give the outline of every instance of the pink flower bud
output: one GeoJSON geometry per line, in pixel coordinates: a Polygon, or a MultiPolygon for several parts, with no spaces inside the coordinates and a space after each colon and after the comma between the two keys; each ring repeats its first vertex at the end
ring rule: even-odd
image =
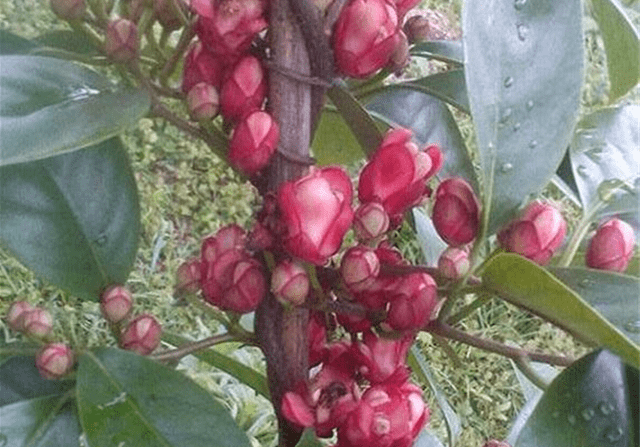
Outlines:
{"type": "Polygon", "coordinates": [[[388,64],[392,54],[397,45],[399,38],[398,34],[399,22],[395,3],[390,0],[350,0],[343,8],[334,27],[332,36],[335,61],[338,70],[348,76],[356,78],[365,78],[373,74],[388,64]]]}
{"type": "Polygon", "coordinates": [[[222,115],[227,119],[233,121],[238,121],[246,114],[261,107],[266,95],[267,87],[264,71],[260,62],[256,57],[249,55],[239,60],[234,67],[230,75],[222,84],[220,105],[222,115]]]}
{"type": "Polygon", "coordinates": [[[380,269],[380,262],[374,250],[364,246],[355,246],[346,251],[342,259],[340,269],[345,284],[353,291],[360,291],[364,290],[372,284],[379,273],[380,269]]]}
{"type": "Polygon", "coordinates": [[[112,21],[108,24],[106,32],[105,51],[108,57],[115,62],[120,63],[124,63],[132,61],[138,56],[138,51],[139,47],[137,26],[132,21],[120,18],[112,21]]]}
{"type": "Polygon", "coordinates": [[[460,279],[469,271],[470,265],[468,251],[465,249],[454,247],[449,247],[443,251],[438,261],[438,268],[439,272],[443,277],[454,280],[460,279]]]}
{"type": "Polygon", "coordinates": [[[43,347],[36,356],[36,366],[41,376],[45,379],[58,379],[69,373],[75,362],[73,351],[64,343],[51,343],[43,347]]]}
{"type": "Polygon", "coordinates": [[[309,292],[310,285],[307,272],[301,264],[297,262],[287,260],[278,264],[272,273],[271,284],[271,290],[275,296],[280,302],[294,305],[301,305],[305,300],[309,292]]]}
{"type": "Polygon", "coordinates": [[[213,86],[218,90],[221,86],[224,63],[218,57],[211,53],[204,47],[200,41],[196,41],[190,48],[184,62],[182,88],[183,93],[188,93],[197,83],[204,82],[213,86]]]}
{"type": "Polygon", "coordinates": [[[402,31],[398,31],[398,41],[391,55],[388,67],[390,71],[394,72],[397,75],[401,74],[403,69],[409,65],[410,60],[409,45],[408,40],[406,34],[402,31]]]}
{"type": "Polygon", "coordinates": [[[340,167],[326,167],[322,169],[311,169],[309,174],[297,180],[283,183],[278,192],[278,203],[281,214],[281,218],[287,233],[284,237],[284,246],[289,253],[306,261],[319,265],[325,264],[329,258],[337,252],[345,235],[351,224],[354,215],[351,207],[352,195],[352,186],[349,177],[340,167]]]}
{"type": "Polygon", "coordinates": [[[528,205],[519,219],[512,222],[499,232],[497,236],[501,246],[507,251],[517,253],[541,265],[546,265],[562,243],[566,233],[566,223],[561,213],[552,205],[538,201],[534,201],[528,205]]]}
{"type": "Polygon", "coordinates": [[[276,149],[279,139],[279,126],[268,112],[256,110],[245,117],[237,126],[234,130],[229,146],[228,159],[232,165],[248,175],[253,175],[266,166],[276,149]]]}
{"type": "Polygon", "coordinates": [[[27,314],[34,310],[34,307],[26,301],[16,301],[11,304],[8,310],[6,317],[7,325],[13,330],[21,332],[25,330],[25,318],[27,314]]]}
{"type": "Polygon", "coordinates": [[[218,114],[219,108],[219,99],[217,90],[211,85],[203,82],[197,84],[188,92],[187,101],[188,110],[191,118],[197,121],[207,121],[212,119],[218,114]]]}
{"type": "Polygon", "coordinates": [[[222,295],[218,305],[221,309],[231,311],[242,314],[254,311],[258,306],[265,295],[266,291],[266,281],[261,264],[252,258],[245,258],[236,262],[233,266],[231,279],[233,284],[222,295]]]}
{"type": "Polygon", "coordinates": [[[430,24],[428,19],[420,15],[416,15],[411,17],[407,19],[404,25],[403,29],[407,37],[409,43],[413,44],[414,43],[420,42],[425,40],[429,40],[430,32],[430,24]]]}
{"type": "Polygon", "coordinates": [[[130,322],[120,337],[120,346],[124,349],[133,351],[141,355],[148,355],[159,346],[162,329],[160,323],[152,315],[144,313],[138,316],[130,322]]]}
{"type": "Polygon", "coordinates": [[[429,191],[426,185],[426,180],[436,173],[440,168],[442,163],[442,154],[436,146],[430,146],[424,151],[420,151],[415,144],[411,142],[411,130],[401,128],[387,132],[380,146],[362,171],[359,178],[358,194],[361,202],[381,202],[393,222],[398,223],[405,211],[419,203],[429,191]]]}
{"type": "Polygon", "coordinates": [[[633,254],[635,243],[635,237],[633,229],[629,224],[617,218],[613,218],[600,225],[589,244],[586,255],[586,265],[591,268],[619,272],[625,272],[633,254]]]}
{"type": "Polygon", "coordinates": [[[355,212],[353,225],[358,239],[365,242],[375,239],[386,233],[389,228],[389,217],[381,203],[375,202],[368,202],[359,206],[355,212]]]}
{"type": "Polygon", "coordinates": [[[201,271],[201,263],[199,258],[192,258],[183,263],[178,269],[176,274],[177,278],[176,283],[176,287],[179,291],[189,293],[196,293],[200,288],[200,283],[202,274],[201,271]]]}
{"type": "Polygon", "coordinates": [[[203,241],[201,249],[202,257],[203,262],[212,262],[228,251],[233,250],[239,250],[243,249],[246,241],[246,233],[243,228],[236,224],[230,224],[219,229],[214,236],[207,237],[203,241]]]}
{"type": "Polygon", "coordinates": [[[47,310],[36,307],[32,311],[25,314],[23,322],[25,334],[39,338],[43,338],[49,335],[52,331],[53,323],[51,314],[47,310]]]}
{"type": "Polygon", "coordinates": [[[398,14],[400,21],[404,18],[405,14],[410,10],[420,3],[421,0],[394,0],[397,8],[398,14]]]}
{"type": "Polygon", "coordinates": [[[451,178],[441,182],[436,191],[432,217],[434,226],[441,238],[451,246],[460,246],[469,243],[477,236],[480,218],[479,203],[470,185],[464,180],[460,178],[451,178]]]}
{"type": "Polygon", "coordinates": [[[432,277],[425,273],[414,273],[402,277],[391,298],[387,316],[383,324],[387,327],[397,331],[403,331],[418,330],[424,327],[432,318],[438,302],[437,295],[437,286],[432,277]]]}
{"type": "Polygon", "coordinates": [[[59,18],[70,21],[82,19],[85,15],[86,11],[86,4],[85,0],[51,0],[50,4],[53,11],[59,18]]]}
{"type": "Polygon", "coordinates": [[[159,23],[168,31],[172,31],[178,29],[182,26],[178,10],[185,12],[186,7],[182,0],[153,0],[153,7],[154,13],[159,23]]]}
{"type": "Polygon", "coordinates": [[[110,287],[103,292],[100,298],[100,309],[105,319],[111,323],[117,323],[125,319],[129,314],[131,310],[133,301],[131,294],[128,289],[123,286],[117,285],[110,287]]]}

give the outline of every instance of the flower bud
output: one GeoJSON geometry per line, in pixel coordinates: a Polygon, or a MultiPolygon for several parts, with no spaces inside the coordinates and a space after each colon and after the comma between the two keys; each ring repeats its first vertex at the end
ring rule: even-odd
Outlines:
{"type": "Polygon", "coordinates": [[[113,61],[119,63],[124,63],[132,61],[137,58],[139,45],[137,26],[131,21],[123,18],[111,21],[107,26],[105,42],[105,51],[108,57],[113,61]]]}
{"type": "Polygon", "coordinates": [[[470,265],[468,255],[468,251],[464,249],[455,247],[449,247],[443,251],[438,261],[438,268],[439,272],[443,277],[454,280],[460,279],[469,271],[470,265]]]}
{"type": "Polygon", "coordinates": [[[346,251],[342,259],[340,269],[343,279],[348,288],[353,291],[360,291],[364,290],[373,283],[375,279],[378,275],[380,270],[380,262],[374,250],[364,246],[355,246],[346,251]]]}
{"type": "Polygon", "coordinates": [[[7,325],[13,330],[21,332],[25,330],[25,318],[27,314],[34,310],[33,306],[29,303],[25,301],[16,301],[11,304],[8,310],[6,317],[7,325]]]}
{"type": "Polygon", "coordinates": [[[172,31],[180,28],[182,25],[180,18],[180,14],[179,10],[184,12],[186,10],[185,3],[181,0],[153,0],[153,7],[154,13],[159,23],[168,31],[172,31]]]}
{"type": "Polygon", "coordinates": [[[51,343],[43,347],[36,356],[36,366],[41,376],[45,379],[59,379],[68,373],[73,366],[75,361],[73,352],[65,343],[51,343]]]}
{"type": "Polygon", "coordinates": [[[440,237],[451,246],[460,246],[471,242],[477,235],[480,220],[479,203],[470,185],[464,180],[460,178],[450,178],[441,182],[436,191],[433,212],[433,224],[440,237]]]}
{"type": "Polygon", "coordinates": [[[211,53],[205,48],[201,42],[197,41],[190,47],[184,62],[182,88],[183,93],[187,93],[197,84],[203,82],[213,86],[218,90],[221,86],[222,76],[224,68],[224,63],[215,55],[211,53]]]}
{"type": "Polygon", "coordinates": [[[418,330],[424,327],[432,318],[438,303],[437,296],[437,286],[432,277],[425,273],[414,273],[402,277],[391,298],[387,316],[383,325],[397,331],[409,331],[418,330]]]}
{"type": "Polygon", "coordinates": [[[404,25],[403,29],[407,37],[409,43],[412,44],[426,40],[429,40],[430,32],[430,24],[428,19],[420,15],[416,15],[411,17],[407,19],[404,25]]]}
{"type": "Polygon", "coordinates": [[[409,65],[410,60],[409,45],[407,37],[405,33],[401,31],[398,31],[398,42],[391,55],[388,67],[393,72],[397,75],[401,74],[403,69],[409,65]]]}
{"type": "Polygon", "coordinates": [[[50,4],[53,11],[59,18],[69,21],[82,19],[85,15],[86,11],[86,4],[85,0],[51,0],[50,4]]]}
{"type": "Polygon", "coordinates": [[[353,226],[358,239],[365,242],[375,239],[386,233],[389,228],[389,217],[381,203],[375,202],[368,202],[359,206],[355,212],[353,226]]]}
{"type": "Polygon", "coordinates": [[[120,346],[124,349],[133,351],[141,355],[148,355],[159,346],[162,329],[160,323],[152,315],[144,313],[138,316],[130,322],[120,337],[120,346]]]}
{"type": "Polygon", "coordinates": [[[279,126],[269,113],[260,110],[256,110],[245,117],[234,130],[229,145],[228,159],[232,165],[248,175],[252,175],[256,173],[266,166],[276,149],[279,139],[279,126]]]}
{"type": "Polygon", "coordinates": [[[275,296],[280,302],[294,305],[301,305],[305,300],[309,292],[310,285],[307,272],[301,264],[297,262],[287,260],[278,264],[272,273],[271,284],[271,290],[275,296]]]}
{"type": "Polygon", "coordinates": [[[635,237],[633,229],[629,224],[617,218],[613,218],[600,225],[592,239],[590,240],[586,255],[586,265],[591,268],[619,272],[625,272],[633,254],[635,243],[635,237]]]}
{"type": "Polygon", "coordinates": [[[404,17],[406,13],[420,3],[420,0],[394,0],[396,5],[397,11],[400,22],[404,17]]]}
{"type": "Polygon", "coordinates": [[[176,274],[177,278],[176,283],[176,289],[181,292],[190,293],[195,293],[200,290],[201,272],[201,263],[199,258],[193,258],[188,260],[181,265],[179,267],[176,274]]]}
{"type": "Polygon", "coordinates": [[[359,371],[365,379],[372,383],[381,383],[393,381],[399,383],[406,381],[411,373],[406,365],[406,358],[408,351],[412,344],[414,338],[412,334],[407,334],[397,339],[383,338],[376,335],[372,331],[368,331],[363,334],[363,342],[353,345],[354,354],[360,363],[359,371]]]}
{"type": "Polygon", "coordinates": [[[219,108],[219,100],[218,93],[212,85],[203,82],[197,84],[188,92],[187,99],[187,104],[189,113],[192,119],[196,121],[207,121],[212,119],[218,114],[219,108]]]}
{"type": "Polygon", "coordinates": [[[117,323],[125,319],[130,313],[132,306],[132,296],[128,289],[123,286],[116,285],[110,287],[103,292],[100,298],[100,309],[105,319],[111,323],[117,323]]]}
{"type": "Polygon", "coordinates": [[[250,258],[245,258],[236,262],[233,267],[232,274],[232,286],[222,295],[218,305],[221,309],[231,311],[242,314],[253,312],[258,306],[264,297],[266,292],[266,281],[261,264],[254,259],[250,258]]]}
{"type": "Polygon", "coordinates": [[[517,253],[541,265],[546,265],[562,243],[566,233],[566,223],[560,211],[552,205],[535,200],[526,207],[520,219],[513,221],[497,234],[500,245],[507,251],[517,253]]]}
{"type": "Polygon", "coordinates": [[[260,62],[256,57],[249,55],[239,60],[234,67],[230,76],[223,82],[221,92],[220,103],[222,115],[227,119],[233,121],[238,121],[246,114],[261,107],[266,95],[267,87],[264,71],[260,62]]]}
{"type": "Polygon", "coordinates": [[[25,314],[23,323],[24,327],[24,331],[27,335],[39,338],[43,338],[49,335],[52,331],[53,324],[50,312],[44,309],[36,307],[32,311],[25,314]]]}

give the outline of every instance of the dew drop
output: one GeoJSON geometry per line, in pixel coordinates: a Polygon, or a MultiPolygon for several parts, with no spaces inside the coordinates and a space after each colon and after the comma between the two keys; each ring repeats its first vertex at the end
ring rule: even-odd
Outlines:
{"type": "Polygon", "coordinates": [[[514,81],[513,77],[509,76],[504,79],[504,87],[507,88],[511,87],[513,85],[514,81]]]}
{"type": "Polygon", "coordinates": [[[612,442],[615,442],[621,439],[624,433],[622,428],[619,426],[615,426],[617,427],[611,427],[605,431],[605,437],[608,441],[612,442]]]}
{"type": "Polygon", "coordinates": [[[569,415],[568,417],[568,421],[570,425],[575,425],[577,418],[573,415],[569,415]]]}
{"type": "Polygon", "coordinates": [[[559,411],[555,411],[552,413],[552,417],[555,419],[559,418],[560,414],[560,412],[559,411]]]}
{"type": "Polygon", "coordinates": [[[612,405],[608,403],[603,401],[598,404],[598,408],[600,412],[602,415],[607,416],[611,414],[614,410],[613,406],[612,405]]]}
{"type": "Polygon", "coordinates": [[[604,150],[602,147],[594,147],[584,152],[586,155],[596,163],[600,162],[602,158],[602,154],[604,150]]]}
{"type": "Polygon", "coordinates": [[[584,177],[588,177],[588,172],[587,168],[583,165],[579,165],[577,168],[577,172],[580,176],[584,177]]]}
{"type": "Polygon", "coordinates": [[[632,333],[640,333],[640,320],[631,320],[627,322],[626,322],[624,326],[625,330],[632,333]]]}
{"type": "Polygon", "coordinates": [[[585,278],[586,279],[582,279],[579,283],[580,287],[584,288],[588,288],[593,285],[593,281],[589,279],[585,278]]]}
{"type": "Polygon", "coordinates": [[[525,5],[527,0],[514,0],[514,8],[517,10],[521,10],[523,9],[525,5]]]}
{"type": "Polygon", "coordinates": [[[587,407],[583,409],[581,413],[582,418],[586,421],[590,421],[595,415],[595,410],[589,407],[587,407]]]}
{"type": "Polygon", "coordinates": [[[507,162],[508,163],[505,163],[500,166],[500,170],[502,173],[506,173],[510,172],[513,168],[513,166],[512,164],[507,162]]]}
{"type": "Polygon", "coordinates": [[[527,100],[526,107],[527,111],[531,111],[533,109],[534,105],[534,104],[533,100],[529,100],[528,102],[527,100]]]}
{"type": "Polygon", "coordinates": [[[529,148],[534,149],[538,144],[537,140],[531,140],[529,143],[529,148]]]}
{"type": "Polygon", "coordinates": [[[520,122],[516,122],[513,127],[513,131],[516,132],[520,129],[521,125],[521,123],[520,122]]]}
{"type": "Polygon", "coordinates": [[[529,31],[528,26],[522,23],[520,23],[516,25],[517,33],[519,40],[524,42],[526,39],[529,31]]]}
{"type": "Polygon", "coordinates": [[[506,108],[508,109],[505,109],[500,118],[499,122],[502,124],[504,124],[508,121],[512,114],[512,109],[510,108],[506,108]]]}
{"type": "Polygon", "coordinates": [[[94,241],[96,245],[100,246],[104,246],[107,243],[108,239],[106,235],[104,234],[102,234],[94,241]]]}

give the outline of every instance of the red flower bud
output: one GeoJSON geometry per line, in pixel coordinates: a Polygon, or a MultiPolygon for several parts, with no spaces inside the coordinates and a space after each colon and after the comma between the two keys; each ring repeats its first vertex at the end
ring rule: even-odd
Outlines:
{"type": "Polygon", "coordinates": [[[254,259],[246,257],[234,263],[231,272],[231,278],[232,282],[229,288],[222,293],[219,300],[216,304],[222,309],[231,311],[242,314],[251,312],[255,310],[265,295],[266,289],[266,281],[261,264],[254,259]]]}
{"type": "Polygon", "coordinates": [[[398,41],[391,55],[388,67],[393,72],[397,75],[401,74],[403,69],[407,67],[410,61],[409,44],[406,34],[402,31],[398,31],[398,41]]]}
{"type": "Polygon", "coordinates": [[[47,310],[36,307],[32,311],[25,314],[23,322],[25,334],[39,338],[43,338],[49,335],[52,331],[53,323],[51,314],[47,310]]]}
{"type": "Polygon", "coordinates": [[[25,319],[26,315],[34,310],[34,307],[29,303],[25,301],[14,301],[11,305],[8,310],[6,317],[7,325],[13,330],[21,332],[25,330],[25,319]]]}
{"type": "Polygon", "coordinates": [[[440,169],[442,162],[442,155],[437,146],[428,146],[425,151],[419,151],[416,145],[410,141],[411,131],[407,129],[397,129],[387,132],[380,146],[360,174],[358,190],[360,202],[381,202],[393,222],[399,221],[406,210],[418,204],[428,192],[425,182],[440,169]]]}
{"type": "Polygon", "coordinates": [[[215,55],[211,53],[203,46],[201,42],[197,41],[190,47],[184,62],[182,88],[183,93],[187,93],[197,84],[203,82],[213,86],[218,90],[221,86],[222,77],[224,69],[224,64],[222,60],[215,55]]]}
{"type": "Polygon", "coordinates": [[[202,274],[201,273],[201,263],[199,258],[192,258],[183,263],[178,269],[176,274],[177,278],[176,285],[177,290],[181,292],[192,293],[196,293],[201,287],[200,283],[202,274]]]}
{"type": "Polygon", "coordinates": [[[278,203],[282,220],[287,231],[284,241],[284,246],[290,254],[317,265],[323,265],[340,248],[344,236],[351,224],[353,217],[351,205],[352,197],[352,186],[349,177],[342,169],[335,167],[327,167],[322,169],[313,169],[305,177],[282,184],[278,192],[278,203]]]}
{"type": "Polygon", "coordinates": [[[244,229],[238,225],[234,224],[230,224],[219,229],[214,236],[207,237],[203,241],[201,250],[203,262],[212,262],[230,250],[243,250],[246,240],[246,233],[244,229]]]}
{"type": "Polygon", "coordinates": [[[418,330],[424,327],[432,318],[438,302],[437,297],[437,286],[432,277],[425,273],[414,273],[402,277],[391,298],[387,316],[383,324],[388,327],[394,330],[401,331],[418,330]]]}
{"type": "Polygon", "coordinates": [[[411,17],[407,19],[404,25],[403,29],[407,37],[409,43],[411,44],[427,40],[429,40],[430,33],[431,33],[429,20],[427,18],[420,15],[416,15],[411,17]]]}
{"type": "Polygon", "coordinates": [[[70,21],[82,19],[85,15],[86,11],[86,4],[85,0],[51,0],[50,4],[53,11],[59,18],[70,21]]]}
{"type": "Polygon", "coordinates": [[[420,0],[395,0],[395,2],[400,20],[400,22],[407,12],[413,8],[420,3],[420,0]]]}
{"type": "Polygon", "coordinates": [[[272,274],[271,283],[271,290],[275,296],[280,302],[295,305],[299,305],[304,302],[309,292],[310,285],[307,272],[301,264],[297,262],[287,260],[282,262],[277,265],[272,274]]]}
{"type": "Polygon", "coordinates": [[[229,146],[228,158],[231,164],[248,175],[253,175],[266,166],[276,149],[279,139],[279,127],[271,115],[264,111],[256,110],[245,117],[234,130],[229,146]]]}
{"type": "Polygon", "coordinates": [[[69,372],[73,366],[75,361],[73,352],[68,346],[63,343],[51,343],[43,347],[36,356],[36,366],[41,376],[45,379],[59,379],[69,372]]]}
{"type": "Polygon", "coordinates": [[[476,237],[479,225],[480,215],[478,201],[470,185],[464,180],[460,178],[452,178],[442,181],[436,190],[433,212],[433,223],[436,230],[442,239],[450,245],[459,246],[469,243],[476,237]]]}
{"type": "Polygon", "coordinates": [[[350,0],[343,8],[334,27],[332,36],[335,61],[338,70],[348,76],[356,78],[366,78],[387,65],[398,42],[399,21],[395,3],[390,0],[350,0]]]}
{"type": "Polygon", "coordinates": [[[227,119],[233,121],[238,121],[246,114],[261,107],[266,95],[267,87],[264,71],[260,62],[256,57],[249,55],[239,60],[234,67],[229,77],[224,81],[222,85],[220,102],[222,115],[227,119]]]}
{"type": "Polygon", "coordinates": [[[108,57],[115,62],[120,63],[124,63],[132,61],[138,56],[138,51],[139,47],[137,26],[132,21],[125,19],[116,19],[109,23],[106,30],[105,51],[108,57]]]}
{"type": "Polygon", "coordinates": [[[212,119],[218,114],[219,106],[219,99],[217,90],[211,85],[203,82],[197,84],[188,92],[187,99],[187,105],[191,118],[197,121],[207,121],[212,119]]]}
{"type": "Polygon", "coordinates": [[[141,355],[148,355],[159,346],[162,329],[160,324],[151,314],[141,314],[130,322],[120,337],[120,346],[124,349],[133,351],[141,355]]]}
{"type": "Polygon", "coordinates": [[[364,242],[367,242],[383,235],[389,228],[389,217],[382,204],[375,202],[368,202],[359,206],[355,212],[353,225],[358,239],[364,242]]]}
{"type": "Polygon", "coordinates": [[[351,291],[362,291],[372,285],[380,270],[380,262],[374,250],[364,246],[355,246],[346,251],[342,259],[340,269],[344,282],[351,291]]]}
{"type": "Polygon", "coordinates": [[[128,289],[119,285],[112,286],[103,292],[100,298],[100,308],[103,315],[106,320],[112,323],[117,323],[125,319],[129,314],[131,310],[133,301],[131,294],[128,289]]]}
{"type": "Polygon", "coordinates": [[[497,234],[498,240],[503,248],[507,251],[517,253],[541,265],[547,264],[555,252],[561,245],[566,233],[566,223],[561,213],[552,205],[538,201],[534,201],[527,206],[520,219],[513,221],[497,234]]]}
{"type": "Polygon", "coordinates": [[[469,271],[470,265],[468,251],[465,249],[454,247],[449,247],[443,251],[438,261],[438,268],[439,272],[443,277],[454,280],[460,279],[469,271]]]}
{"type": "Polygon", "coordinates": [[[358,343],[354,345],[354,353],[360,365],[359,370],[363,377],[372,383],[405,382],[409,377],[410,372],[406,364],[406,357],[414,338],[412,334],[407,334],[398,339],[388,339],[379,337],[369,330],[363,334],[363,343],[358,343]]]}
{"type": "Polygon", "coordinates": [[[589,244],[586,255],[586,265],[592,268],[620,272],[625,272],[633,254],[635,242],[635,237],[633,229],[629,224],[617,218],[613,218],[600,225],[589,244]]]}
{"type": "Polygon", "coordinates": [[[182,0],[153,0],[153,10],[158,21],[166,30],[171,31],[178,29],[182,26],[178,9],[184,12],[186,8],[182,0]]]}

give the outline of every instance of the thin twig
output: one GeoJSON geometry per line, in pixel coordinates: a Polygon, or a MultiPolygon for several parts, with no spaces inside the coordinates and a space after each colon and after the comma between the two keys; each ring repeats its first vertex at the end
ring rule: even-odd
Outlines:
{"type": "Polygon", "coordinates": [[[187,343],[175,349],[162,352],[149,356],[152,359],[157,361],[178,360],[185,356],[197,351],[205,349],[220,343],[232,341],[236,341],[237,337],[228,333],[223,334],[210,337],[194,342],[187,343]]]}

